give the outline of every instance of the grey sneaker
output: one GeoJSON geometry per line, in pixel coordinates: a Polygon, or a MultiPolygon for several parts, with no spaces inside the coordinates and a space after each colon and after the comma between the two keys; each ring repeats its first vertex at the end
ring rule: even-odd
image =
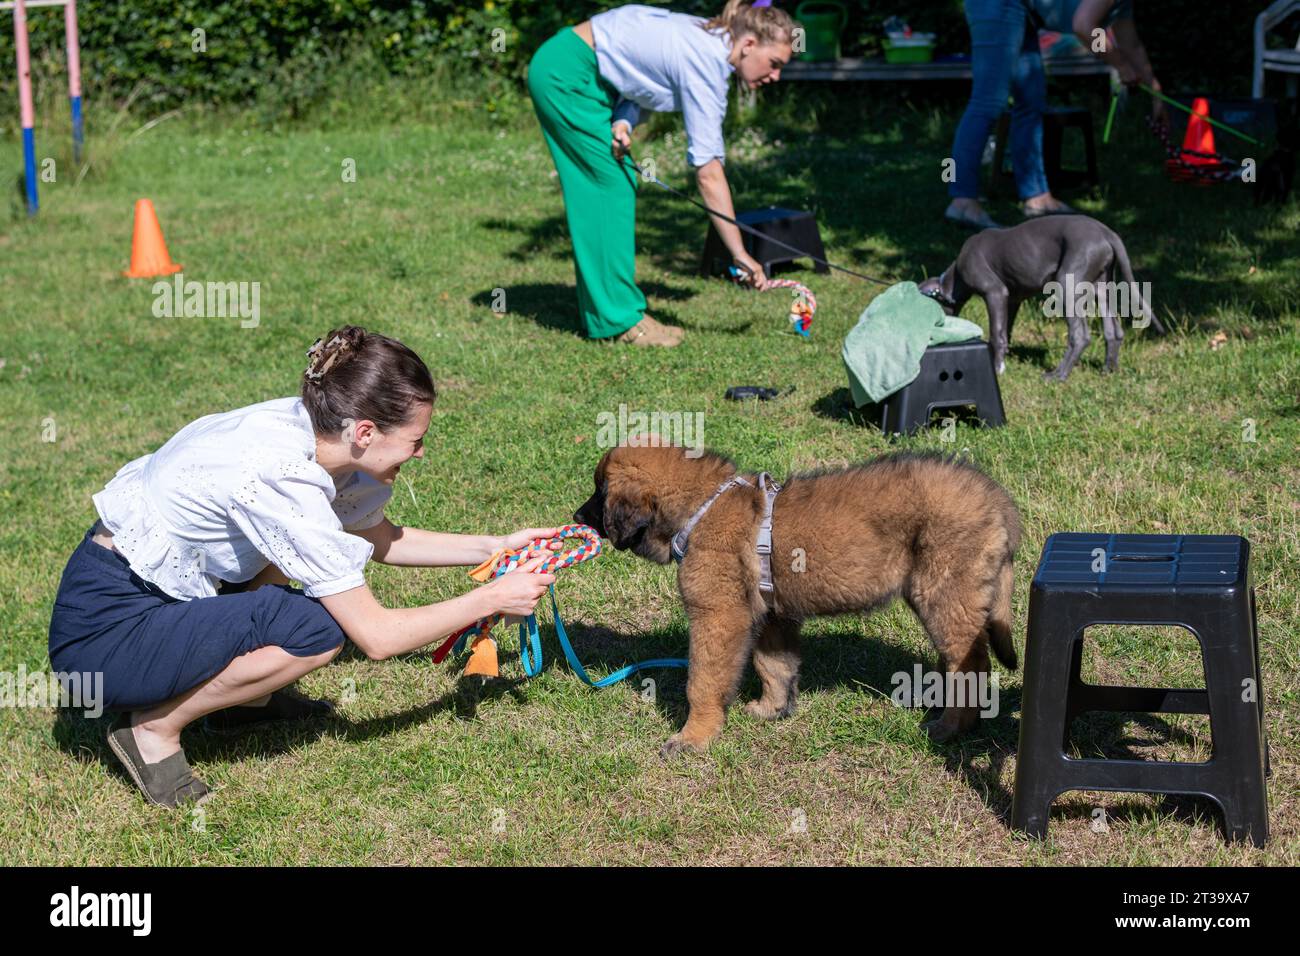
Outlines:
{"type": "Polygon", "coordinates": [[[991,218],[987,213],[982,210],[977,214],[957,211],[949,207],[944,214],[945,219],[957,225],[976,231],[980,231],[989,228],[1001,228],[1000,224],[991,218]]]}

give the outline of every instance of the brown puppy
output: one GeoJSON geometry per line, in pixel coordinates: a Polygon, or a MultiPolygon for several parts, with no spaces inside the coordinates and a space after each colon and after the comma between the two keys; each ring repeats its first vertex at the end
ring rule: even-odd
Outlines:
{"type": "MultiPolygon", "coordinates": [[[[691,531],[678,582],[689,619],[688,721],[662,748],[666,755],[683,748],[703,750],[718,735],[751,655],[763,688],[762,697],[745,708],[752,716],[772,720],[793,712],[798,681],[800,625],[808,616],[868,611],[900,595],[920,618],[949,673],[988,673],[990,644],[1001,663],[1014,670],[1016,658],[1010,630],[1013,555],[1021,535],[1017,509],[1007,492],[975,467],[936,455],[892,455],[847,470],[790,477],[775,499],[772,514],[772,602],[759,591],[760,567],[756,544],[766,497],[755,487],[733,486],[716,498],[691,531]]],[[[620,446],[606,453],[595,470],[595,493],[573,516],[614,543],[654,562],[669,563],[672,539],[736,471],[733,461],[709,451],[692,458],[684,448],[620,446]]],[[[925,729],[941,741],[972,726],[979,708],[951,706],[925,729]]]]}

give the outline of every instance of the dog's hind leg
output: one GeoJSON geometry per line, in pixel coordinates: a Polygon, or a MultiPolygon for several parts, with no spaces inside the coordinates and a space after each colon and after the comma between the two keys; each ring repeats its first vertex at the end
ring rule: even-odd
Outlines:
{"type": "Polygon", "coordinates": [[[1105,343],[1105,356],[1103,372],[1114,372],[1118,370],[1118,357],[1123,338],[1122,319],[1116,315],[1115,302],[1107,301],[1100,305],[1101,312],[1103,336],[1105,343]]]}
{"type": "Polygon", "coordinates": [[[982,633],[966,642],[963,656],[959,657],[943,654],[942,658],[945,674],[945,707],[941,717],[927,721],[922,727],[933,742],[944,742],[970,729],[979,717],[980,681],[987,682],[990,669],[987,637],[982,633]]]}
{"type": "MultiPolygon", "coordinates": [[[[997,549],[991,549],[967,569],[952,576],[930,577],[926,589],[912,586],[906,598],[926,629],[940,657],[945,673],[945,706],[942,717],[922,725],[932,740],[941,742],[969,729],[979,717],[981,694],[987,690],[990,669],[989,642],[993,619],[1009,617],[1002,613],[1002,589],[1009,584],[1009,568],[1004,566],[1001,554],[994,555],[997,549]],[[982,574],[978,568],[990,569],[982,574]]],[[[925,579],[914,572],[914,580],[925,579]]]]}
{"type": "Polygon", "coordinates": [[[800,660],[799,645],[800,621],[770,617],[762,624],[753,652],[753,663],[762,683],[763,690],[761,698],[746,705],[745,710],[750,716],[761,719],[780,719],[793,713],[796,701],[800,660]]]}
{"type": "Polygon", "coordinates": [[[1068,331],[1066,352],[1057,368],[1044,374],[1043,379],[1065,381],[1090,341],[1087,316],[1074,315],[1067,318],[1068,331]]]}
{"type": "Polygon", "coordinates": [[[691,614],[689,664],[687,691],[689,714],[684,728],[664,744],[660,753],[666,757],[684,748],[703,752],[722,730],[727,708],[736,695],[753,643],[755,627],[749,607],[742,605],[728,607],[724,605],[700,610],[691,614]]]}
{"type": "Polygon", "coordinates": [[[1103,250],[1069,248],[1057,271],[1054,279],[1066,290],[1078,290],[1071,299],[1068,294],[1066,299],[1067,345],[1065,353],[1057,368],[1044,374],[1043,379],[1065,381],[1090,342],[1089,322],[1093,311],[1097,311],[1097,284],[1092,277],[1105,275],[1106,263],[1114,253],[1107,245],[1103,250]]]}

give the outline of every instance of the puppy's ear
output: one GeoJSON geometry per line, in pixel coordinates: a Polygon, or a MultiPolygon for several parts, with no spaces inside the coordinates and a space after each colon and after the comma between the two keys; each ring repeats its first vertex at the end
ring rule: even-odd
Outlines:
{"type": "Polygon", "coordinates": [[[639,532],[648,527],[653,517],[653,503],[642,498],[631,500],[624,494],[611,489],[607,491],[604,510],[604,527],[607,536],[618,550],[626,549],[639,532]]]}

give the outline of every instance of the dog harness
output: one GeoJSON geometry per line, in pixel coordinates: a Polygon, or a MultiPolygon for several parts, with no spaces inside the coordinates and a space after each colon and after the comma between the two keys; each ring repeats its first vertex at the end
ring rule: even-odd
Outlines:
{"type": "MultiPolygon", "coordinates": [[[[775,497],[783,489],[767,472],[759,473],[757,487],[764,496],[764,506],[755,550],[759,557],[760,578],[759,583],[760,590],[766,600],[770,602],[774,591],[771,564],[772,542],[772,515],[775,497]]],[[[686,556],[689,535],[717,498],[732,487],[737,485],[756,487],[752,483],[740,476],[735,476],[723,483],[705,503],[694,513],[683,528],[671,540],[671,552],[674,559],[679,562],[686,556]]]]}

